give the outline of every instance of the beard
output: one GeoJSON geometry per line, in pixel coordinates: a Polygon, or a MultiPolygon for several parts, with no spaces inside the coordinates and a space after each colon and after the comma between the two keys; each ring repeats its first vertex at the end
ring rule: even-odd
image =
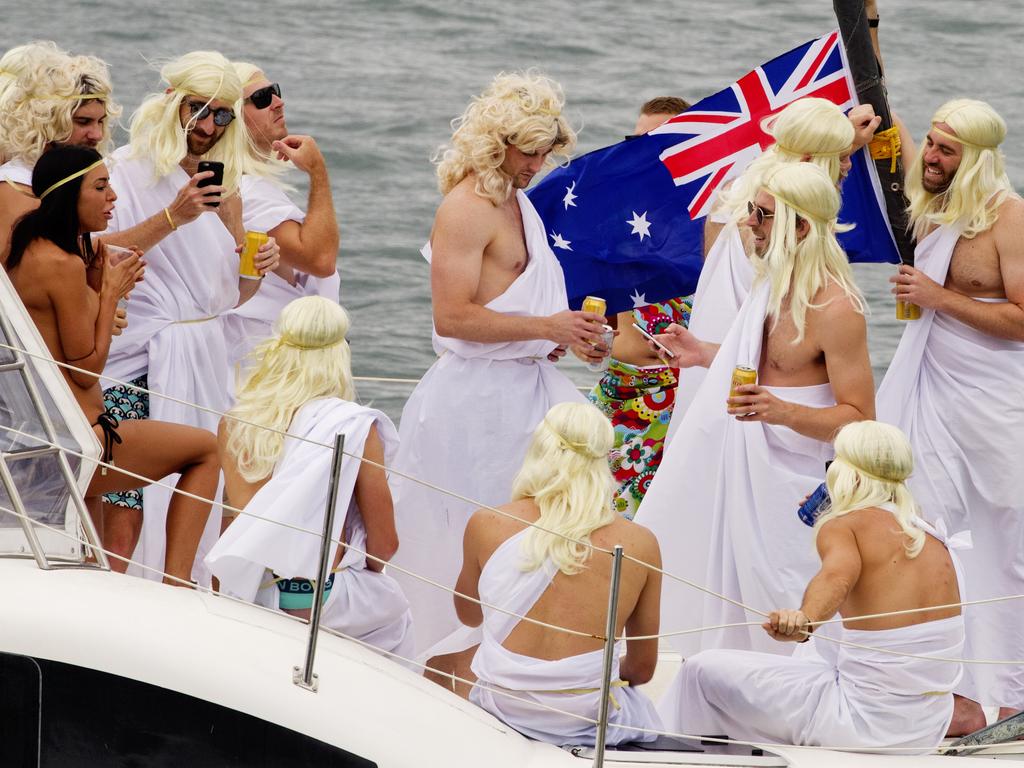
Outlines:
{"type": "Polygon", "coordinates": [[[940,169],[932,168],[932,170],[939,170],[941,176],[929,176],[926,172],[930,166],[924,166],[922,170],[922,186],[927,193],[934,194],[941,194],[948,190],[954,178],[954,174],[948,174],[940,169]]]}
{"type": "Polygon", "coordinates": [[[215,145],[221,136],[215,134],[208,136],[200,136],[194,133],[187,134],[187,143],[188,153],[193,156],[202,156],[209,152],[215,145]]]}

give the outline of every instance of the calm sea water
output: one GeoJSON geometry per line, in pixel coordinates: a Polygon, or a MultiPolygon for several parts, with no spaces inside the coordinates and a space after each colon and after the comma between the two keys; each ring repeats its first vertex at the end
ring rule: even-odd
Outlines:
{"type": "MultiPolygon", "coordinates": [[[[427,237],[439,198],[429,157],[450,133],[449,123],[498,71],[536,67],[562,82],[582,153],[614,142],[631,129],[640,103],[655,95],[681,95],[693,101],[719,89],[761,62],[836,26],[830,2],[823,0],[692,2],[653,0],[632,3],[592,0],[584,3],[358,0],[331,3],[243,0],[229,2],[8,2],[0,14],[0,49],[35,39],[52,39],[71,51],[99,55],[112,66],[117,99],[126,107],[122,123],[147,93],[159,87],[156,63],[192,49],[216,49],[232,59],[253,60],[283,87],[290,130],[316,136],[329,163],[342,237],[342,300],[353,316],[353,366],[357,375],[418,378],[431,363],[429,274],[418,250],[427,237]]],[[[920,138],[935,107],[949,98],[967,96],[987,100],[1006,118],[1011,134],[1004,146],[1012,181],[1024,189],[1024,57],[1018,45],[1024,34],[1024,0],[978,3],[959,0],[880,0],[881,33],[891,104],[920,138]]],[[[877,384],[903,329],[895,320],[886,281],[892,267],[861,266],[856,274],[872,305],[869,334],[877,384]]],[[[411,384],[362,384],[361,395],[397,419],[411,384]]],[[[591,384],[595,377],[573,360],[562,365],[578,384],[591,384]]]]}

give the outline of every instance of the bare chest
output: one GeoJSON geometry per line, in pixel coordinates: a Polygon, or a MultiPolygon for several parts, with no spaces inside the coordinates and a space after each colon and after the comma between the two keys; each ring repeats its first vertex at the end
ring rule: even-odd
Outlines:
{"type": "Polygon", "coordinates": [[[529,255],[525,240],[521,214],[518,204],[513,198],[514,207],[500,207],[496,212],[498,223],[495,235],[485,249],[482,257],[480,281],[476,301],[485,304],[501,294],[525,271],[529,259],[529,255]]]}
{"type": "Polygon", "coordinates": [[[965,295],[987,298],[1005,298],[1005,290],[1000,269],[999,257],[991,231],[984,232],[969,240],[962,238],[955,245],[944,287],[965,295]]]}
{"type": "Polygon", "coordinates": [[[766,318],[763,338],[761,359],[759,363],[759,383],[768,386],[805,386],[822,383],[828,380],[822,351],[814,339],[812,311],[807,312],[805,336],[797,343],[797,327],[785,308],[777,324],[766,318]]]}

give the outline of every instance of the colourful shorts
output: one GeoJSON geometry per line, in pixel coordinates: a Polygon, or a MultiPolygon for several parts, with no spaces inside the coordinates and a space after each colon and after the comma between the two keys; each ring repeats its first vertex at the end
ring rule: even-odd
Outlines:
{"type": "MultiPolygon", "coordinates": [[[[148,419],[150,407],[148,392],[141,392],[133,387],[148,389],[148,380],[145,374],[129,382],[131,386],[117,385],[103,391],[103,403],[107,413],[119,423],[125,419],[148,419]]],[[[141,512],[143,508],[142,488],[126,491],[106,494],[103,498],[105,503],[124,508],[132,509],[141,512]]]]}
{"type": "MultiPolygon", "coordinates": [[[[301,578],[286,579],[275,576],[276,584],[279,591],[279,608],[285,610],[302,610],[311,609],[315,592],[315,582],[301,578]]],[[[327,579],[323,595],[323,601],[326,602],[334,583],[335,574],[331,573],[327,579]]]]}

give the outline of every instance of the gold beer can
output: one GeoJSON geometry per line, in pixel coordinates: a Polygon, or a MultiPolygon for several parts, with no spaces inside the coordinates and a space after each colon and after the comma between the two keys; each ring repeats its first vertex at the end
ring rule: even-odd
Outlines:
{"type": "Polygon", "coordinates": [[[896,319],[903,321],[915,320],[921,318],[921,306],[905,301],[897,300],[896,305],[896,319]]]}
{"type": "Polygon", "coordinates": [[[582,311],[586,312],[590,312],[604,316],[605,314],[607,305],[605,299],[599,297],[587,296],[582,303],[582,311]]]}
{"type": "Polygon", "coordinates": [[[732,375],[731,386],[729,396],[730,398],[738,396],[737,387],[748,384],[756,384],[757,380],[757,371],[751,367],[743,366],[736,366],[732,375]]]}
{"type": "Polygon", "coordinates": [[[266,233],[255,231],[246,231],[244,245],[240,257],[240,261],[239,272],[240,276],[249,279],[260,279],[262,276],[255,266],[255,258],[258,251],[261,246],[268,242],[269,237],[266,233]]]}

